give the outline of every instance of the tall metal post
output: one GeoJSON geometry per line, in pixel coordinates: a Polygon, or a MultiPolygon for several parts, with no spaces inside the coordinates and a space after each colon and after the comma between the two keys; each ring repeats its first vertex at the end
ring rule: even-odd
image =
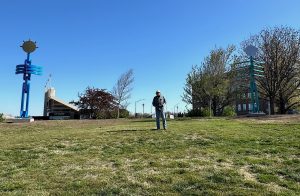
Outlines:
{"type": "Polygon", "coordinates": [[[31,67],[30,54],[31,53],[27,53],[27,58],[24,63],[24,69],[23,78],[24,80],[22,88],[22,95],[21,102],[20,117],[23,118],[28,118],[29,103],[30,93],[29,95],[30,89],[30,80],[31,76],[30,71],[28,74],[29,69],[27,68],[31,67]],[[25,111],[24,108],[24,103],[25,105],[25,111]]]}
{"type": "Polygon", "coordinates": [[[253,56],[250,56],[250,71],[249,69],[250,75],[250,89],[251,95],[252,111],[254,113],[258,113],[260,111],[259,104],[258,92],[256,83],[255,78],[254,67],[254,63],[253,56]]]}
{"type": "Polygon", "coordinates": [[[136,101],[135,102],[135,117],[137,117],[136,106],[137,103],[146,99],[141,99],[136,101]]]}

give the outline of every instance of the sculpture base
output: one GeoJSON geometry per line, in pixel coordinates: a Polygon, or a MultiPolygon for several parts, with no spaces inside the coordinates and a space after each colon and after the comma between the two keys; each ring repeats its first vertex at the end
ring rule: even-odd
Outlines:
{"type": "Polygon", "coordinates": [[[6,119],[5,122],[8,123],[29,123],[34,122],[34,119],[32,118],[15,118],[11,119],[6,119]]]}

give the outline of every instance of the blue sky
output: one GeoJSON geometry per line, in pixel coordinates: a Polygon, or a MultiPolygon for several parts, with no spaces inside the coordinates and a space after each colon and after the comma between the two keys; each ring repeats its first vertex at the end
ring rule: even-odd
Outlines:
{"type": "MultiPolygon", "coordinates": [[[[179,110],[183,110],[186,104],[181,101],[181,97],[186,75],[194,64],[200,64],[205,55],[216,46],[226,47],[229,43],[237,45],[252,34],[259,32],[262,28],[285,25],[300,29],[300,1],[296,0],[171,0],[53,0],[49,1],[35,0],[0,0],[0,40],[2,46],[0,50],[0,81],[1,85],[0,98],[0,112],[15,115],[19,114],[22,77],[14,74],[15,65],[22,63],[25,58],[25,54],[20,47],[22,41],[30,38],[38,42],[39,49],[31,55],[33,64],[44,66],[44,76],[32,76],[31,90],[30,115],[42,115],[43,106],[44,86],[49,74],[53,75],[52,85],[56,88],[57,96],[66,101],[76,100],[78,92],[83,92],[87,85],[111,90],[119,75],[130,68],[134,68],[135,76],[134,88],[130,102],[129,110],[134,112],[134,101],[141,98],[145,99],[145,112],[150,112],[151,102],[156,89],[161,89],[168,102],[169,110],[179,103],[179,110]]],[[[137,111],[141,113],[142,107],[139,102],[137,111]]]]}

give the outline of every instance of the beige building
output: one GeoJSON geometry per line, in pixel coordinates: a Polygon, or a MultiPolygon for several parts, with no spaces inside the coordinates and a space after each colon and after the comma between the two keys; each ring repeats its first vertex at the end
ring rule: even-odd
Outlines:
{"type": "Polygon", "coordinates": [[[79,109],[74,106],[63,101],[56,97],[55,90],[54,88],[50,88],[45,92],[44,109],[44,116],[50,117],[48,118],[51,120],[60,120],[75,119],[79,119],[80,117],[79,109]]]}

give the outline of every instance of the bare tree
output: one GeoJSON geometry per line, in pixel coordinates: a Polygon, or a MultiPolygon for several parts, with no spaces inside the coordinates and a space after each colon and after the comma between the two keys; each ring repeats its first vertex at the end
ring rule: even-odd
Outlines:
{"type": "Polygon", "coordinates": [[[270,101],[271,114],[275,114],[275,104],[277,103],[280,113],[286,113],[287,110],[300,104],[299,100],[293,98],[300,96],[299,95],[299,86],[300,88],[299,75],[300,71],[298,62],[300,55],[300,32],[294,29],[287,27],[276,27],[271,29],[268,28],[263,30],[258,34],[253,36],[248,40],[247,40],[241,45],[246,45],[251,44],[256,46],[259,50],[257,59],[263,63],[264,69],[264,78],[258,79],[259,89],[262,96],[270,101]]]}
{"type": "Polygon", "coordinates": [[[128,106],[129,105],[128,100],[131,96],[131,92],[133,88],[132,89],[132,84],[134,80],[134,74],[132,69],[129,70],[121,75],[117,81],[116,85],[113,87],[112,92],[112,93],[116,100],[118,108],[117,117],[118,119],[120,115],[120,109],[126,109],[128,106]]]}

